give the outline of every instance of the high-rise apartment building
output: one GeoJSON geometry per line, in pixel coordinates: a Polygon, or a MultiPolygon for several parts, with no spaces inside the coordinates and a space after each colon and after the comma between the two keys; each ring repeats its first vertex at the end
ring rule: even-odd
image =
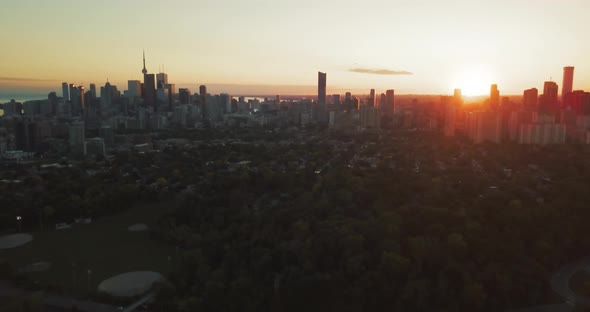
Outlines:
{"type": "Polygon", "coordinates": [[[96,84],[92,83],[89,86],[89,90],[94,98],[95,96],[96,98],[97,94],[96,84]]]}
{"type": "Polygon", "coordinates": [[[500,143],[502,130],[502,120],[500,112],[496,111],[487,111],[483,112],[471,112],[467,114],[465,122],[465,133],[474,143],[478,144],[487,141],[495,143],[500,143]]]}
{"type": "Polygon", "coordinates": [[[385,97],[385,103],[381,103],[380,107],[385,115],[389,115],[393,114],[394,110],[394,91],[395,90],[391,89],[390,90],[386,90],[385,97]]]}
{"type": "Polygon", "coordinates": [[[156,75],[157,87],[158,89],[165,88],[165,87],[168,83],[168,75],[164,73],[159,73],[157,74],[156,75]]]}
{"type": "Polygon", "coordinates": [[[85,133],[85,124],[82,122],[72,123],[69,127],[69,138],[70,152],[77,156],[83,156],[86,154],[85,133]]]}
{"type": "Polygon", "coordinates": [[[491,109],[495,110],[499,108],[500,100],[500,93],[496,84],[492,84],[490,90],[490,103],[491,109]]]}
{"type": "Polygon", "coordinates": [[[352,104],[352,96],[351,92],[347,92],[345,93],[344,106],[344,110],[350,111],[353,109],[352,104]]]}
{"type": "Polygon", "coordinates": [[[155,75],[153,74],[145,74],[144,77],[144,85],[143,83],[144,90],[142,90],[143,100],[144,98],[144,103],[148,106],[155,107],[156,101],[156,88],[155,75]]]}
{"type": "Polygon", "coordinates": [[[138,80],[128,80],[128,89],[126,94],[128,98],[133,98],[140,97],[141,95],[141,82],[138,80]]]}
{"type": "Polygon", "coordinates": [[[191,100],[191,93],[189,89],[185,88],[180,88],[179,91],[179,101],[181,105],[188,104],[190,104],[191,100]]]}
{"type": "Polygon", "coordinates": [[[544,86],[543,93],[539,101],[539,112],[546,114],[552,114],[558,112],[558,93],[559,89],[557,84],[552,81],[545,81],[544,86]]]}
{"type": "Polygon", "coordinates": [[[67,82],[63,82],[62,85],[62,95],[63,101],[64,103],[70,100],[69,97],[69,87],[67,82]]]}
{"type": "Polygon", "coordinates": [[[360,110],[360,119],[362,128],[366,128],[379,129],[381,126],[381,113],[380,109],[366,105],[361,105],[360,110]]]}
{"type": "Polygon", "coordinates": [[[317,112],[317,121],[325,122],[326,120],[326,104],[327,98],[326,91],[327,75],[326,73],[318,72],[318,89],[317,112]]]}
{"type": "Polygon", "coordinates": [[[218,105],[222,112],[227,113],[231,113],[231,97],[230,95],[226,93],[223,93],[219,95],[219,101],[218,105]]]}
{"type": "Polygon", "coordinates": [[[209,109],[207,93],[207,89],[205,85],[201,85],[199,88],[200,102],[202,117],[203,120],[207,120],[209,117],[209,109]]]}
{"type": "Polygon", "coordinates": [[[370,92],[368,103],[368,106],[371,107],[375,107],[375,100],[376,102],[375,95],[375,89],[371,89],[370,92]]]}
{"type": "Polygon", "coordinates": [[[538,91],[536,88],[532,88],[524,91],[523,96],[523,109],[527,111],[533,111],[537,109],[538,101],[538,91]]]}
{"type": "Polygon", "coordinates": [[[565,96],[573,91],[574,68],[574,67],[570,66],[566,67],[564,67],[562,90],[561,96],[563,101],[565,96]]]}

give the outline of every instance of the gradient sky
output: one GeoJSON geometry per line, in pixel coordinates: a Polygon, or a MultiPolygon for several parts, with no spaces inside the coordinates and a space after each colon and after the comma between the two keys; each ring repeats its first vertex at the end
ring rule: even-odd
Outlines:
{"type": "Polygon", "coordinates": [[[393,88],[399,93],[438,94],[452,93],[453,88],[458,87],[469,93],[489,90],[489,83],[497,83],[503,94],[521,94],[523,89],[533,87],[542,88],[543,82],[551,77],[561,85],[563,66],[576,66],[574,88],[590,90],[590,0],[448,0],[353,0],[170,0],[166,1],[136,0],[69,1],[65,0],[3,0],[0,12],[0,91],[25,85],[59,91],[61,81],[87,85],[92,82],[103,85],[107,78],[124,90],[128,79],[141,79],[141,52],[146,49],[148,71],[156,73],[163,63],[170,80],[178,85],[189,85],[194,92],[199,84],[266,84],[313,86],[317,83],[317,71],[328,72],[328,93],[346,89],[393,88]],[[365,69],[371,70],[406,71],[413,75],[388,75],[364,73],[365,69]]]}

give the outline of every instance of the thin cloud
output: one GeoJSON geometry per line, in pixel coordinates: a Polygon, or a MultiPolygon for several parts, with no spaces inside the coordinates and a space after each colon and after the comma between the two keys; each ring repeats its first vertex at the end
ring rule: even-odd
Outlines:
{"type": "Polygon", "coordinates": [[[357,68],[353,68],[349,69],[350,72],[366,74],[383,75],[413,75],[413,73],[408,71],[400,71],[384,69],[377,69],[357,68]]]}

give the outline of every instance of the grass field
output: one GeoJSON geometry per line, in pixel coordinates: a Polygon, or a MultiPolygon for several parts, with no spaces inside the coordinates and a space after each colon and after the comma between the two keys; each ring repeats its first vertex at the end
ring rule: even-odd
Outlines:
{"type": "Polygon", "coordinates": [[[95,220],[93,224],[83,225],[74,225],[72,229],[62,230],[50,230],[33,232],[34,240],[23,246],[6,250],[0,250],[0,258],[7,259],[12,266],[17,269],[33,263],[43,261],[52,263],[52,267],[46,272],[29,273],[30,277],[44,285],[58,286],[68,292],[83,295],[96,290],[97,285],[102,281],[114,275],[130,271],[154,271],[166,274],[169,270],[171,264],[168,257],[175,258],[176,247],[166,245],[157,241],[149,239],[148,232],[128,232],[128,226],[138,223],[144,223],[150,226],[155,224],[161,215],[170,210],[166,203],[137,205],[120,214],[95,220]],[[89,269],[92,273],[88,274],[89,269]]]}

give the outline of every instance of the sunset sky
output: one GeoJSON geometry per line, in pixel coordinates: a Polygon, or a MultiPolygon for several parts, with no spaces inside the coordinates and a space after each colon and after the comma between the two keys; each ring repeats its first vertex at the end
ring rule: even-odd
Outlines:
{"type": "Polygon", "coordinates": [[[129,79],[141,80],[141,52],[146,49],[148,71],[156,72],[162,63],[172,82],[196,90],[198,84],[225,84],[314,86],[317,82],[317,71],[328,72],[328,93],[349,89],[392,88],[398,93],[449,94],[456,86],[468,94],[487,92],[490,83],[497,83],[502,94],[521,94],[523,89],[533,87],[542,88],[543,82],[551,77],[561,85],[563,66],[576,66],[574,88],[590,90],[590,0],[498,0],[494,1],[460,0],[441,1],[437,0],[323,0],[171,0],[167,1],[135,0],[72,1],[60,0],[3,0],[0,12],[0,93],[23,85],[59,91],[61,81],[87,85],[92,82],[103,85],[107,78],[124,90],[129,79]]]}

